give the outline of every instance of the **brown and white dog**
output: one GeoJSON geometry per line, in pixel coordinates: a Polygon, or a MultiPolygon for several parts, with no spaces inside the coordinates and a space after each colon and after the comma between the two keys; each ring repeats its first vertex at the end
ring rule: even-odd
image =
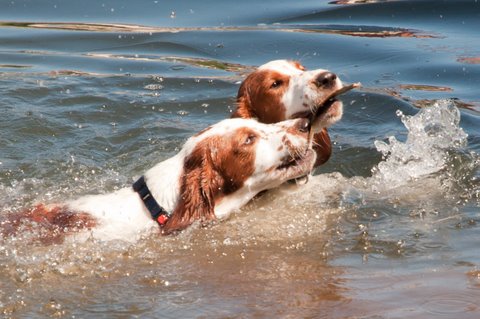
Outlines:
{"type": "Polygon", "coordinates": [[[232,116],[243,118],[254,118],[263,123],[274,123],[294,118],[309,117],[316,112],[319,107],[324,107],[326,111],[316,118],[312,124],[312,128],[316,134],[314,136],[314,148],[317,154],[316,166],[323,164],[328,160],[331,154],[331,142],[326,128],[341,119],[343,112],[342,101],[332,100],[329,105],[321,105],[330,94],[343,86],[341,81],[335,74],[323,69],[307,70],[298,62],[285,60],[275,60],[262,65],[242,82],[237,95],[237,107],[232,116]]]}
{"type": "Polygon", "coordinates": [[[289,120],[274,124],[264,124],[252,119],[237,119],[224,120],[207,128],[196,135],[188,139],[178,154],[156,165],[145,173],[142,180],[149,191],[148,196],[134,187],[128,187],[109,194],[91,195],[60,204],[48,205],[39,205],[27,211],[9,216],[11,220],[2,222],[2,233],[13,235],[25,221],[33,221],[44,227],[47,239],[63,239],[65,234],[77,233],[105,240],[116,239],[131,240],[137,238],[138,234],[155,225],[145,201],[154,198],[164,211],[170,213],[167,220],[162,220],[162,232],[166,234],[184,229],[196,221],[204,222],[225,217],[245,204],[261,191],[276,187],[288,180],[308,174],[312,169],[316,159],[316,153],[308,146],[309,119],[301,119],[289,120]]]}

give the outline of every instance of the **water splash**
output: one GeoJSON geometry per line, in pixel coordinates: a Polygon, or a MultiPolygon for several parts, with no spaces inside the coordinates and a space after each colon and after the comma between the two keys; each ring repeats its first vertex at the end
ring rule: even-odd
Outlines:
{"type": "Polygon", "coordinates": [[[375,141],[375,145],[378,151],[382,153],[384,159],[372,169],[372,176],[370,180],[373,190],[390,189],[401,186],[420,177],[438,172],[444,168],[448,159],[448,151],[466,146],[467,135],[459,125],[460,119],[460,113],[451,100],[440,100],[430,107],[422,109],[414,116],[406,116],[400,111],[396,112],[409,132],[405,142],[398,141],[394,136],[390,136],[387,142],[381,141],[375,141]]]}
{"type": "MultiPolygon", "coordinates": [[[[402,141],[393,136],[388,137],[386,141],[375,141],[375,148],[383,154],[383,159],[373,167],[371,177],[357,177],[347,178],[339,173],[318,175],[311,177],[309,183],[296,190],[281,193],[282,188],[268,193],[278,195],[277,205],[281,206],[287,203],[295,203],[294,211],[306,206],[309,212],[315,212],[323,218],[326,214],[341,210],[369,212],[378,210],[382,211],[391,208],[397,212],[399,202],[406,207],[411,204],[421,210],[436,211],[439,201],[445,200],[446,194],[453,198],[460,192],[451,192],[452,185],[458,184],[465,185],[465,180],[469,180],[469,174],[476,169],[475,155],[458,160],[463,156],[462,151],[467,143],[467,135],[460,126],[460,112],[451,100],[440,100],[430,107],[421,109],[414,116],[406,115],[400,111],[396,112],[406,129],[406,140],[402,141]],[[451,165],[457,157],[458,165],[451,165]]],[[[472,188],[463,190],[464,195],[471,192],[472,188]]],[[[312,220],[312,214],[308,213],[308,218],[312,220]]],[[[269,221],[263,224],[273,224],[269,221]]],[[[270,212],[267,218],[272,217],[270,212]]],[[[272,208],[272,204],[266,206],[272,208]]]]}

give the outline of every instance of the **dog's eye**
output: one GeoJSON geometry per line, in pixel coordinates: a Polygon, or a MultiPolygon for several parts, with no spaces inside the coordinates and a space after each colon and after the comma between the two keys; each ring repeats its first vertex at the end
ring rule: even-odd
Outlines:
{"type": "Polygon", "coordinates": [[[253,144],[255,142],[256,136],[252,134],[250,135],[248,135],[245,139],[244,144],[247,145],[253,144]]]}
{"type": "Polygon", "coordinates": [[[271,84],[271,88],[276,88],[282,85],[283,83],[283,81],[281,80],[276,80],[271,84]]]}

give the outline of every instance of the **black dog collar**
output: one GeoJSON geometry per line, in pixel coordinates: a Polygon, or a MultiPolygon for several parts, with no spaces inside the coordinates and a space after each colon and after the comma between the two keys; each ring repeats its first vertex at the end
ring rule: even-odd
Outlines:
{"type": "Polygon", "coordinates": [[[153,218],[160,226],[164,226],[170,217],[172,215],[157,203],[150,191],[145,182],[144,176],[141,176],[132,186],[134,191],[138,193],[142,200],[145,206],[148,210],[153,218]]]}

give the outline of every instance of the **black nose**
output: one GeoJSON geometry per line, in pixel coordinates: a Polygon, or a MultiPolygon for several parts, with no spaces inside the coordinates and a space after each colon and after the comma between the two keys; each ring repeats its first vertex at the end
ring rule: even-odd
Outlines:
{"type": "Polygon", "coordinates": [[[320,88],[328,88],[333,86],[337,78],[336,74],[329,72],[323,72],[319,74],[318,74],[315,80],[315,84],[320,88]]]}
{"type": "Polygon", "coordinates": [[[300,118],[296,124],[296,128],[301,132],[306,133],[310,131],[310,127],[311,123],[309,119],[305,118],[300,118]]]}

